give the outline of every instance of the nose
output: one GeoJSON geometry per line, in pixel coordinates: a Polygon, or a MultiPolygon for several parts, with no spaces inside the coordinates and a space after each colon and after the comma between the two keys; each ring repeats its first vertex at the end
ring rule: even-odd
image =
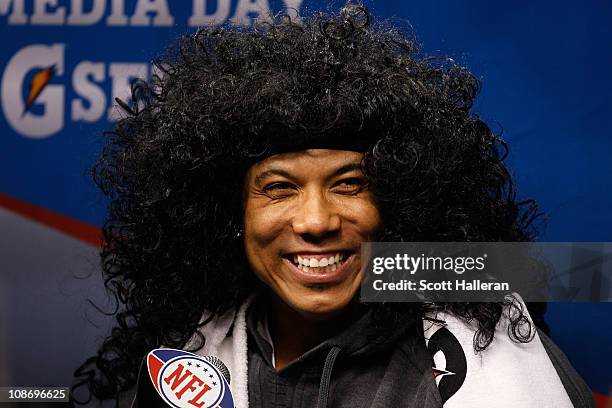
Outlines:
{"type": "Polygon", "coordinates": [[[311,191],[309,192],[304,192],[297,209],[293,217],[292,223],[293,231],[306,239],[309,237],[319,239],[338,232],[341,226],[341,218],[337,206],[333,203],[326,199],[325,195],[320,191],[311,191]]]}

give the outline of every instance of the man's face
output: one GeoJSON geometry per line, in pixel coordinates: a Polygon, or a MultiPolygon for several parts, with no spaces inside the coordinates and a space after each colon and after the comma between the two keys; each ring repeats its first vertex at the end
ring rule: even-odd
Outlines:
{"type": "Polygon", "coordinates": [[[244,242],[249,265],[261,280],[267,284],[278,297],[295,310],[305,315],[319,318],[344,309],[357,292],[362,278],[360,248],[362,241],[373,241],[381,225],[380,215],[359,165],[364,154],[350,151],[313,149],[272,156],[252,166],[245,177],[244,242]]]}

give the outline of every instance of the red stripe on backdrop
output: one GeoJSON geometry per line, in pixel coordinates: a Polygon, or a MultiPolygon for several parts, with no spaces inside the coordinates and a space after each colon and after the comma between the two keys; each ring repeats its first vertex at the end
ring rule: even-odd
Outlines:
{"type": "Polygon", "coordinates": [[[594,395],[596,403],[596,407],[599,408],[611,408],[612,406],[612,398],[604,395],[594,391],[594,395]]]}
{"type": "Polygon", "coordinates": [[[88,244],[100,247],[102,241],[100,228],[90,224],[85,223],[75,219],[53,211],[4,194],[0,192],[0,206],[8,210],[61,232],[88,244]]]}

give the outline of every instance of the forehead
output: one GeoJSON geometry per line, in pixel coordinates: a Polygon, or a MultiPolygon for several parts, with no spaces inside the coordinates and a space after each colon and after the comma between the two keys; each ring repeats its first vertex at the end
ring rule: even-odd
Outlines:
{"type": "Polygon", "coordinates": [[[250,177],[260,177],[262,174],[277,170],[289,173],[296,173],[319,174],[332,173],[345,166],[349,166],[352,169],[357,169],[365,155],[359,152],[344,150],[320,149],[310,149],[302,151],[284,153],[271,156],[253,165],[249,170],[250,177]]]}

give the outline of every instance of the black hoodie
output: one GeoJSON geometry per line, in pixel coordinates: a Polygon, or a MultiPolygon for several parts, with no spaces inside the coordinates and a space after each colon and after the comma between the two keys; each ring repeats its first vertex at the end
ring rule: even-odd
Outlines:
{"type": "Polygon", "coordinates": [[[376,329],[371,320],[371,314],[367,313],[344,332],[318,345],[278,371],[272,366],[272,348],[258,327],[259,320],[265,316],[262,303],[256,303],[250,308],[247,319],[247,327],[249,338],[248,353],[249,408],[288,407],[342,408],[347,407],[441,407],[442,403],[432,375],[432,361],[424,342],[420,318],[390,333],[376,329]]]}

